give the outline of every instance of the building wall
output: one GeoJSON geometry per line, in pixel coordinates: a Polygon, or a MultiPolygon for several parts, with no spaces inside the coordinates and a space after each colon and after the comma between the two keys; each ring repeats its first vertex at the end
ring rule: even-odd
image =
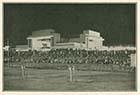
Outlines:
{"type": "Polygon", "coordinates": [[[81,43],[85,43],[86,48],[100,49],[103,47],[103,40],[104,40],[101,36],[100,38],[100,33],[93,31],[89,30],[85,30],[84,32],[83,30],[83,34],[80,34],[81,43]]]}
{"type": "Polygon", "coordinates": [[[41,30],[32,32],[32,36],[36,37],[39,36],[46,36],[51,35],[56,32],[54,31],[56,30],[51,29],[47,29],[45,30],[41,30]]]}
{"type": "MultiPolygon", "coordinates": [[[[31,49],[42,49],[40,48],[44,47],[45,43],[47,46],[47,47],[51,47],[52,43],[51,40],[52,36],[46,36],[42,37],[33,37],[27,38],[27,40],[31,40],[32,44],[31,42],[31,49]],[[43,40],[44,39],[46,40],[43,40]]],[[[28,42],[28,46],[29,48],[29,44],[28,42]]]]}
{"type": "Polygon", "coordinates": [[[60,42],[60,34],[58,33],[53,33],[52,35],[54,38],[54,45],[58,42],[60,42]]]}
{"type": "MultiPolygon", "coordinates": [[[[32,33],[34,34],[26,39],[30,39],[32,40],[31,43],[31,48],[34,49],[40,49],[46,45],[51,48],[55,46],[56,48],[56,46],[62,48],[60,47],[65,48],[63,47],[68,48],[66,47],[71,48],[75,47],[78,48],[90,48],[101,49],[99,48],[103,47],[103,40],[101,36],[100,38],[100,33],[99,33],[95,31],[89,30],[83,31],[83,34],[80,34],[80,38],[73,38],[68,41],[66,45],[66,43],[63,43],[63,45],[59,42],[61,42],[60,39],[60,35],[59,33],[55,33],[52,29],[52,32],[50,29],[49,32],[44,32],[49,30],[44,30],[45,31],[40,30],[42,31],[38,31],[34,33],[32,33]],[[42,33],[45,33],[44,37],[43,35],[42,37],[42,33]],[[75,42],[71,44],[73,45],[71,45],[70,42],[75,42]],[[46,40],[41,40],[41,39],[45,39],[46,40]],[[46,39],[51,39],[49,40],[46,39]],[[40,36],[37,36],[38,35],[40,36]],[[59,43],[61,44],[58,44],[59,43]]],[[[28,45],[30,46],[29,43],[28,45]]]]}
{"type": "Polygon", "coordinates": [[[32,48],[34,49],[38,49],[42,47],[43,47],[42,42],[37,39],[39,38],[36,38],[32,39],[32,48]]]}
{"type": "Polygon", "coordinates": [[[92,37],[88,36],[87,38],[86,36],[86,42],[85,43],[87,47],[87,48],[91,48],[100,49],[103,45],[102,39],[94,37],[92,37]]]}
{"type": "Polygon", "coordinates": [[[80,43],[73,42],[70,42],[66,43],[58,43],[52,48],[57,48],[55,49],[60,48],[80,48],[81,47],[80,43]]]}
{"type": "Polygon", "coordinates": [[[83,33],[85,36],[86,34],[98,37],[100,37],[100,33],[95,31],[89,30],[84,30],[83,33]]]}
{"type": "Polygon", "coordinates": [[[60,42],[60,34],[58,33],[50,33],[52,34],[47,33],[49,34],[45,36],[37,36],[33,37],[35,36],[31,37],[33,36],[27,38],[28,42],[28,47],[32,49],[40,49],[44,47],[45,46],[46,48],[46,45],[49,49],[50,48],[56,44],[58,42],[60,42]],[[32,43],[29,43],[29,41],[30,39],[31,41],[30,42],[32,43]],[[45,39],[46,40],[41,40],[41,39],[45,39]]]}

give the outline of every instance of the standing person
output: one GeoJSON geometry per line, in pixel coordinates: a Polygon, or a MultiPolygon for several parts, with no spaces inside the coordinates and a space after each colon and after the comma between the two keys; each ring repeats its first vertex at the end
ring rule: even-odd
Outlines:
{"type": "Polygon", "coordinates": [[[25,76],[25,67],[22,63],[21,66],[21,71],[22,77],[24,80],[25,76]]]}
{"type": "Polygon", "coordinates": [[[24,79],[26,75],[25,74],[26,67],[25,66],[25,59],[22,58],[21,62],[20,60],[21,64],[20,62],[21,73],[22,79],[24,79]]]}
{"type": "Polygon", "coordinates": [[[72,69],[73,81],[75,81],[76,80],[75,75],[75,66],[73,64],[72,69]]]}
{"type": "Polygon", "coordinates": [[[70,82],[72,82],[73,81],[72,70],[71,66],[68,67],[69,73],[70,82]]]}

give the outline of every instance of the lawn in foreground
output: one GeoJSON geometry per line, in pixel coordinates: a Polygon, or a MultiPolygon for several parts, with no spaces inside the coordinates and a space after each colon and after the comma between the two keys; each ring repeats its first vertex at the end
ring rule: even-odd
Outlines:
{"type": "Polygon", "coordinates": [[[12,67],[5,67],[4,70],[4,90],[9,91],[7,90],[14,91],[24,91],[22,90],[27,91],[133,91],[136,89],[135,86],[135,72],[131,73],[113,72],[109,72],[91,71],[76,71],[74,77],[75,82],[70,82],[69,79],[69,74],[68,70],[61,70],[43,69],[36,69],[26,68],[26,78],[23,79],[21,75],[21,71],[20,68],[16,67],[10,68],[12,67]]]}

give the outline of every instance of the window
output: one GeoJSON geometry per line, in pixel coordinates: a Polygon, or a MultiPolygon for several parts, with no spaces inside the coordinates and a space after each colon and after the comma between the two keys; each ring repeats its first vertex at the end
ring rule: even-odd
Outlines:
{"type": "Polygon", "coordinates": [[[94,41],[91,39],[89,39],[89,41],[94,41]]]}

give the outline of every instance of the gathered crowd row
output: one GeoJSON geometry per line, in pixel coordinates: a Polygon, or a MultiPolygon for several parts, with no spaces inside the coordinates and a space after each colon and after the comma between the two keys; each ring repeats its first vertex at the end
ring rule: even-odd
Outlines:
{"type": "Polygon", "coordinates": [[[101,51],[93,50],[87,51],[89,50],[70,49],[52,49],[54,50],[46,51],[37,51],[33,50],[25,51],[10,51],[8,54],[8,51],[5,51],[4,54],[5,60],[6,62],[8,58],[8,61],[13,62],[17,62],[36,63],[40,63],[61,64],[113,64],[123,66],[130,66],[131,62],[131,54],[133,54],[137,51],[133,50],[129,50],[111,51],[101,51]]]}

